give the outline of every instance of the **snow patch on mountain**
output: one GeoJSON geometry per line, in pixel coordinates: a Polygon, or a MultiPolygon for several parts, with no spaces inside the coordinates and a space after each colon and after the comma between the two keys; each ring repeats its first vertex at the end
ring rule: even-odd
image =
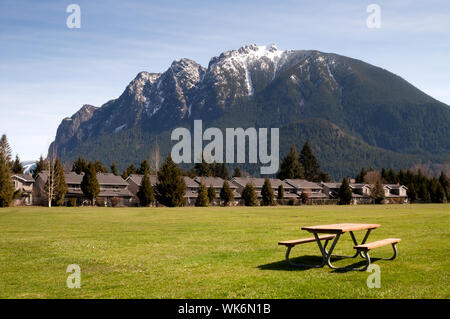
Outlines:
{"type": "Polygon", "coordinates": [[[115,128],[114,132],[117,133],[123,130],[126,126],[126,124],[122,124],[124,125],[120,125],[119,127],[115,128]]]}

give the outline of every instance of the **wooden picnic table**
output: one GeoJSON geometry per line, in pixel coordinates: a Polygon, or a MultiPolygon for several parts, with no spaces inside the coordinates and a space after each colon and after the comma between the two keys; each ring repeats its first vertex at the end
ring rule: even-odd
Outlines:
{"type": "Polygon", "coordinates": [[[318,265],[295,264],[289,261],[289,252],[292,247],[288,247],[286,258],[291,264],[297,266],[318,267],[322,267],[326,264],[333,269],[365,270],[370,263],[370,258],[367,252],[357,249],[355,254],[353,256],[339,255],[334,255],[332,254],[339,240],[341,235],[347,232],[349,233],[355,246],[361,245],[365,244],[371,231],[381,226],[382,225],[376,224],[348,223],[341,223],[339,224],[318,225],[310,226],[303,226],[301,229],[312,233],[322,255],[322,263],[318,265]],[[331,263],[331,257],[346,258],[354,258],[359,255],[368,261],[367,266],[362,269],[360,268],[336,267],[331,263]],[[362,230],[366,230],[366,234],[359,245],[353,232],[362,230]],[[319,234],[333,234],[335,238],[328,238],[325,243],[325,245],[322,245],[321,240],[323,240],[323,236],[319,236],[319,234]],[[333,240],[330,248],[327,252],[326,246],[329,240],[333,240]]]}
{"type": "Polygon", "coordinates": [[[362,230],[369,230],[376,229],[382,225],[376,224],[371,224],[349,223],[341,223],[339,224],[320,225],[314,226],[305,226],[300,229],[313,233],[324,233],[341,234],[346,232],[350,232],[362,230]]]}
{"type": "Polygon", "coordinates": [[[390,238],[366,244],[366,242],[371,231],[381,226],[382,225],[376,224],[348,223],[341,223],[339,224],[318,225],[310,226],[305,226],[300,228],[313,234],[314,238],[309,238],[286,241],[279,242],[279,245],[285,245],[287,248],[286,255],[286,259],[292,266],[309,267],[323,267],[326,263],[331,269],[342,270],[366,270],[370,264],[369,250],[391,244],[395,254],[390,258],[377,258],[384,260],[392,260],[396,258],[397,254],[396,244],[402,239],[396,238],[390,238]],[[296,245],[316,241],[322,255],[322,263],[317,265],[297,264],[290,261],[289,256],[291,249],[296,245]],[[339,240],[341,235],[347,233],[349,233],[353,241],[356,252],[353,256],[337,255],[332,254],[339,240]],[[346,258],[354,258],[358,256],[359,255],[366,260],[366,266],[361,268],[341,267],[335,267],[331,262],[331,257],[346,258]],[[359,245],[353,232],[364,230],[367,232],[359,245]],[[329,250],[327,251],[326,247],[329,241],[333,240],[333,241],[329,250]],[[323,246],[321,241],[326,241],[323,246]],[[330,234],[320,236],[318,234],[330,234]]]}
{"type": "MultiPolygon", "coordinates": [[[[320,225],[310,226],[305,226],[300,229],[305,230],[313,234],[315,238],[321,252],[323,258],[321,266],[327,264],[330,268],[339,270],[340,269],[350,269],[347,267],[338,267],[334,266],[331,262],[331,257],[346,258],[356,258],[359,254],[362,258],[366,258],[363,252],[357,250],[353,256],[339,255],[334,255],[332,254],[339,240],[341,235],[347,232],[349,233],[355,246],[359,245],[353,232],[356,231],[366,230],[366,234],[361,242],[361,245],[366,242],[371,231],[381,226],[380,224],[373,224],[351,223],[341,223],[337,224],[320,225]],[[335,234],[335,237],[333,241],[329,250],[327,251],[325,246],[323,246],[321,242],[318,238],[320,233],[335,234]]],[[[358,268],[349,268],[355,270],[361,270],[358,268]]]]}

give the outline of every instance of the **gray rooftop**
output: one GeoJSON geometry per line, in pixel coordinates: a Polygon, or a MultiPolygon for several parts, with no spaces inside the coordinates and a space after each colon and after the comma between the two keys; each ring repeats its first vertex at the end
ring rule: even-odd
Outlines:
{"type": "Polygon", "coordinates": [[[316,183],[308,181],[304,179],[285,179],[284,181],[297,189],[323,189],[321,188],[323,187],[316,183]]]}
{"type": "MultiPolygon", "coordinates": [[[[249,183],[251,182],[256,188],[262,188],[265,180],[265,178],[240,177],[235,177],[231,179],[231,182],[235,183],[244,187],[249,183]]],[[[275,189],[279,187],[279,185],[282,185],[284,189],[290,189],[294,188],[290,185],[279,179],[271,178],[269,179],[272,187],[275,189]]]]}
{"type": "MultiPolygon", "coordinates": [[[[111,173],[97,173],[97,179],[100,185],[108,185],[127,186],[128,184],[121,176],[117,176],[111,173]]],[[[84,174],[85,173],[77,174],[74,172],[66,172],[64,173],[66,184],[81,184],[84,174]]],[[[47,181],[48,175],[48,171],[44,171],[39,174],[39,177],[43,179],[44,182],[47,181]]]]}
{"type": "MultiPolygon", "coordinates": [[[[132,180],[136,185],[140,186],[144,175],[138,174],[132,174],[125,180],[128,181],[132,180]]],[[[158,180],[157,175],[149,175],[151,185],[153,186],[156,185],[156,184],[158,180]]]]}
{"type": "Polygon", "coordinates": [[[326,183],[321,183],[321,185],[331,189],[336,188],[340,188],[341,184],[341,183],[328,182],[326,183]]]}
{"type": "Polygon", "coordinates": [[[186,185],[186,187],[195,188],[197,188],[201,185],[189,177],[187,176],[185,176],[183,177],[186,185]]]}
{"type": "Polygon", "coordinates": [[[25,182],[33,182],[35,181],[33,177],[31,176],[33,175],[27,174],[13,174],[13,177],[16,177],[21,180],[25,182]]]}
{"type": "MultiPolygon", "coordinates": [[[[193,179],[198,183],[200,183],[203,181],[206,187],[210,187],[212,185],[213,188],[221,188],[223,187],[224,179],[223,179],[219,177],[202,177],[198,176],[193,179]]],[[[229,182],[229,185],[231,189],[234,189],[238,187],[232,183],[229,182]]]]}

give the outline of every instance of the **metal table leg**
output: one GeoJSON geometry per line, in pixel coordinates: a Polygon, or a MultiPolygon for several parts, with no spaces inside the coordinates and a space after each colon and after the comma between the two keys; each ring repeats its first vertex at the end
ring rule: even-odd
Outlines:
{"type": "Polygon", "coordinates": [[[329,239],[325,240],[323,247],[320,240],[316,234],[314,234],[316,239],[316,241],[318,241],[320,250],[322,255],[322,262],[319,264],[315,265],[307,264],[295,263],[291,261],[289,257],[291,250],[294,246],[288,246],[286,253],[286,261],[292,266],[298,267],[313,268],[320,268],[324,266],[326,262],[326,256],[327,252],[326,247],[328,245],[329,239]]]}
{"type": "MultiPolygon", "coordinates": [[[[375,259],[380,260],[392,260],[396,258],[397,256],[397,250],[396,243],[394,243],[393,245],[392,243],[393,252],[393,256],[389,258],[378,258],[378,257],[375,259]]],[[[366,254],[367,254],[367,252],[363,253],[366,254]]],[[[362,254],[362,251],[361,252],[362,254]]]]}
{"type": "MultiPolygon", "coordinates": [[[[361,268],[343,267],[338,267],[334,266],[331,262],[332,253],[339,239],[341,234],[337,234],[328,252],[329,253],[324,256],[325,259],[326,257],[326,262],[329,267],[336,270],[353,270],[364,271],[369,267],[371,260],[368,252],[365,253],[366,264],[365,266],[361,268]]],[[[367,233],[363,241],[367,240],[368,235],[367,233]]],[[[355,257],[357,256],[359,252],[358,251],[355,257]]],[[[316,239],[317,241],[317,236],[316,239]]]]}
{"type": "MultiPolygon", "coordinates": [[[[333,255],[330,257],[348,258],[354,258],[358,256],[359,255],[361,255],[362,258],[365,258],[362,252],[360,252],[356,251],[356,252],[353,256],[343,255],[333,255]]],[[[364,244],[366,241],[371,231],[371,229],[368,229],[361,243],[362,244],[364,244]]],[[[350,235],[355,246],[358,245],[357,241],[353,232],[351,231],[350,230],[350,235]]]]}
{"type": "Polygon", "coordinates": [[[290,260],[289,255],[293,246],[288,246],[286,253],[286,260],[291,266],[309,268],[320,268],[324,266],[325,264],[324,259],[322,259],[322,263],[317,265],[307,264],[295,263],[290,260]]]}

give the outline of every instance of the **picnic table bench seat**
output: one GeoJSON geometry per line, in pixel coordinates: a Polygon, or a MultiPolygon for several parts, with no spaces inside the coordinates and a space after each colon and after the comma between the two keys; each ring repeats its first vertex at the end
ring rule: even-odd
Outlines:
{"type": "Polygon", "coordinates": [[[374,242],[358,245],[354,246],[354,248],[360,251],[369,251],[376,248],[388,245],[394,245],[401,241],[401,239],[397,238],[386,238],[388,239],[379,240],[374,242]]]}
{"type": "MultiPolygon", "coordinates": [[[[278,245],[290,246],[293,247],[299,244],[307,243],[311,242],[315,242],[315,237],[308,237],[310,238],[305,238],[292,240],[282,241],[279,242],[278,245]]],[[[323,235],[318,237],[321,240],[330,240],[336,237],[334,236],[336,235],[323,235]]]]}
{"type": "MultiPolygon", "coordinates": [[[[287,247],[286,256],[286,260],[290,265],[304,267],[309,265],[300,264],[292,262],[289,258],[290,253],[292,248],[296,246],[297,245],[316,241],[316,237],[308,237],[310,238],[305,238],[292,240],[282,241],[278,242],[278,245],[283,245],[287,247]]],[[[332,234],[330,235],[326,235],[318,236],[319,241],[325,240],[324,248],[325,250],[328,243],[328,242],[336,237],[336,235],[332,234]]],[[[315,265],[317,266],[312,266],[315,267],[321,267],[321,265],[315,265]]]]}

